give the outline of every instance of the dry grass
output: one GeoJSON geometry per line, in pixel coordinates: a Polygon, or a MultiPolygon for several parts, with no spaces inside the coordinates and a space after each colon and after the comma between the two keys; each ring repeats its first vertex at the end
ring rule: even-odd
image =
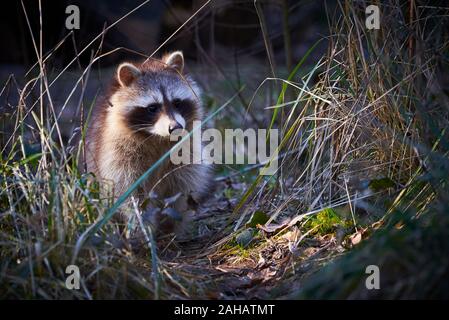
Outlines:
{"type": "MultiPolygon", "coordinates": [[[[12,78],[1,91],[2,95],[14,87],[21,98],[10,114],[2,115],[2,149],[0,165],[0,298],[98,298],[359,298],[372,297],[363,287],[364,269],[368,263],[382,266],[385,290],[377,292],[379,298],[447,297],[447,228],[449,152],[447,125],[449,105],[447,72],[449,61],[448,30],[449,7],[427,5],[425,1],[413,1],[402,6],[393,0],[383,3],[382,29],[370,32],[364,25],[364,2],[343,1],[339,3],[340,14],[330,17],[331,34],[328,38],[328,52],[312,66],[306,56],[286,79],[268,78],[259,86],[249,110],[260,108],[256,103],[268,82],[280,85],[282,90],[272,111],[271,126],[281,128],[280,163],[278,174],[270,178],[255,175],[249,182],[236,175],[221,179],[214,197],[198,208],[193,220],[190,241],[176,241],[171,234],[156,240],[150,227],[142,221],[143,239],[111,220],[119,204],[99,195],[100,182],[82,170],[84,136],[87,118],[71,133],[70,144],[63,137],[59,117],[77,87],[82,93],[76,110],[90,109],[93,104],[85,105],[82,98],[92,65],[108,53],[99,54],[101,44],[61,109],[52,100],[51,87],[68,67],[50,80],[45,65],[54,53],[43,55],[39,39],[34,41],[38,63],[33,72],[37,75],[24,86],[16,86],[12,78]],[[65,266],[77,264],[83,274],[81,291],[65,289],[65,266]],[[270,220],[261,224],[251,218],[256,212],[270,220]],[[241,244],[241,232],[249,232],[247,243],[241,244]]],[[[131,195],[131,189],[120,201],[131,195]]],[[[267,51],[271,45],[266,38],[267,51]]]]}

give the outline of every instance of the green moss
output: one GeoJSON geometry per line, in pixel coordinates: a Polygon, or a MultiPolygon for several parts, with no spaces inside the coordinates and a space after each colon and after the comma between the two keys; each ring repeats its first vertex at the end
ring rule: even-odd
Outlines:
{"type": "Polygon", "coordinates": [[[308,230],[315,230],[310,233],[316,234],[323,235],[335,232],[335,231],[338,226],[347,227],[351,224],[350,220],[347,220],[338,215],[334,209],[330,208],[326,208],[311,217],[305,224],[305,228],[308,230]]]}
{"type": "Polygon", "coordinates": [[[239,244],[233,238],[233,240],[224,245],[222,248],[223,251],[229,251],[229,254],[235,256],[239,256],[243,258],[246,258],[250,256],[250,249],[239,244]]]}

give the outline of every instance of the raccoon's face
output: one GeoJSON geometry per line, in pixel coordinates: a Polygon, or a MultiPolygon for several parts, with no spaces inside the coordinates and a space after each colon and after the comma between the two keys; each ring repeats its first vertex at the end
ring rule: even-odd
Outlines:
{"type": "Polygon", "coordinates": [[[183,54],[179,51],[164,56],[161,62],[154,62],[138,67],[130,63],[122,63],[117,70],[117,80],[120,88],[111,96],[110,102],[112,106],[111,111],[115,116],[119,116],[123,124],[132,132],[137,134],[154,135],[162,137],[169,137],[171,133],[178,129],[192,130],[192,123],[196,120],[201,120],[201,107],[199,98],[200,92],[194,81],[182,73],[184,64],[183,54]]]}

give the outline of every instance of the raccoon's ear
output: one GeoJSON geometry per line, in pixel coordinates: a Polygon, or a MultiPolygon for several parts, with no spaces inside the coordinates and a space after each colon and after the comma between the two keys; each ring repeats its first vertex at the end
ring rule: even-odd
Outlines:
{"type": "Polygon", "coordinates": [[[129,86],[140,74],[141,72],[137,67],[130,63],[126,62],[121,64],[120,64],[118,68],[117,69],[117,79],[120,85],[123,87],[129,86]]]}
{"type": "Polygon", "coordinates": [[[184,66],[184,59],[182,51],[177,51],[164,55],[163,59],[164,63],[173,68],[179,72],[182,73],[184,66]]]}

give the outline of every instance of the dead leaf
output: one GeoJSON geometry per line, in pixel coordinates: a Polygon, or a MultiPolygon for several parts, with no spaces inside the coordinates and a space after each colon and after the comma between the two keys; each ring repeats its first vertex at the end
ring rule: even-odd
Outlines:
{"type": "Polygon", "coordinates": [[[264,266],[266,264],[266,260],[261,254],[260,252],[259,254],[259,259],[257,263],[256,268],[260,268],[264,266]]]}
{"type": "Polygon", "coordinates": [[[262,230],[268,234],[274,234],[280,231],[285,228],[289,225],[290,221],[289,219],[288,219],[283,222],[279,224],[270,223],[269,225],[257,225],[257,229],[258,227],[261,231],[262,230]]]}
{"type": "Polygon", "coordinates": [[[356,233],[350,236],[351,243],[352,245],[356,245],[361,242],[362,238],[362,234],[359,232],[356,233]]]}
{"type": "Polygon", "coordinates": [[[369,228],[362,228],[348,238],[350,239],[352,245],[356,245],[361,242],[368,229],[369,228]]]}

